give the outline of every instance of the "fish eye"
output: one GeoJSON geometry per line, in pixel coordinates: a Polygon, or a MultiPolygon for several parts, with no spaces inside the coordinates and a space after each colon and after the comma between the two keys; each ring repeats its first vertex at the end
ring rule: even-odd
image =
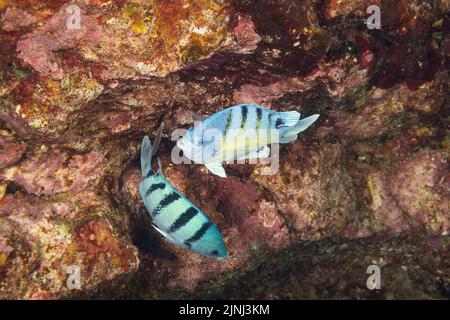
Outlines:
{"type": "Polygon", "coordinates": [[[214,250],[209,253],[213,256],[216,256],[220,253],[216,250],[214,250]]]}

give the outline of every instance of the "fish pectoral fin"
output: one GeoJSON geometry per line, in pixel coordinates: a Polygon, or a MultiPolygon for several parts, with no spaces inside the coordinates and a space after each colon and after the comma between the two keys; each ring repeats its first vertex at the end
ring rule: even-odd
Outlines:
{"type": "Polygon", "coordinates": [[[176,241],[170,236],[165,232],[157,226],[154,224],[151,225],[157,230],[162,236],[163,234],[164,239],[170,243],[171,243],[177,246],[182,247],[187,247],[182,245],[176,241]]]}
{"type": "Polygon", "coordinates": [[[225,170],[222,165],[222,164],[218,162],[216,163],[209,163],[205,164],[208,170],[214,174],[224,178],[226,178],[226,175],[225,170]]]}
{"type": "Polygon", "coordinates": [[[155,230],[156,230],[166,238],[168,238],[168,235],[157,226],[154,224],[152,224],[153,228],[155,228],[155,230]]]}

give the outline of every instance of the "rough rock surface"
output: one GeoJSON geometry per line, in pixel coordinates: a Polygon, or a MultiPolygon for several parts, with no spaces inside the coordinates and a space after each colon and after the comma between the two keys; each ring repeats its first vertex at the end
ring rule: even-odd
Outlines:
{"type": "Polygon", "coordinates": [[[166,1],[154,0],[60,0],[54,1],[0,0],[0,298],[42,299],[83,297],[140,298],[449,298],[450,282],[449,233],[450,229],[449,112],[450,7],[447,1],[401,1],[270,0],[262,2],[213,0],[166,1]],[[258,103],[276,110],[300,110],[303,117],[318,112],[321,118],[294,143],[280,146],[280,170],[274,175],[262,175],[264,164],[227,165],[228,179],[212,176],[201,165],[173,165],[170,155],[175,142],[170,139],[172,130],[191,126],[191,111],[205,116],[237,103],[258,103]],[[222,230],[231,258],[223,261],[210,260],[166,243],[153,228],[138,193],[140,141],[145,134],[152,136],[163,120],[166,130],[159,153],[166,177],[222,230]],[[371,291],[366,288],[366,268],[373,263],[382,267],[383,289],[371,291]],[[382,30],[366,28],[367,5],[381,6],[382,30]],[[80,290],[68,286],[73,265],[80,269],[80,290]],[[79,8],[80,28],[71,28],[75,9],[79,8]]]}

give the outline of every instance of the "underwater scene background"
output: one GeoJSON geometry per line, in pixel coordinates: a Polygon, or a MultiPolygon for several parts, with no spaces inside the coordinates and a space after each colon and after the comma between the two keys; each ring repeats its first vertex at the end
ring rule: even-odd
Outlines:
{"type": "Polygon", "coordinates": [[[325,0],[282,1],[218,0],[0,0],[0,299],[394,299],[448,299],[450,295],[450,230],[449,113],[450,5],[449,1],[325,0]],[[319,119],[294,142],[280,145],[279,171],[272,175],[262,175],[263,164],[226,164],[227,179],[213,175],[201,164],[173,164],[171,154],[176,142],[171,139],[171,131],[192,126],[192,113],[207,116],[237,104],[257,104],[276,111],[300,111],[302,118],[319,113],[319,119]],[[204,257],[165,241],[155,229],[139,194],[141,175],[139,155],[142,138],[148,134],[152,140],[163,121],[165,127],[158,153],[166,179],[209,218],[222,234],[230,257],[220,260],[204,257]],[[371,286],[373,270],[378,270],[382,284],[371,286]]]}

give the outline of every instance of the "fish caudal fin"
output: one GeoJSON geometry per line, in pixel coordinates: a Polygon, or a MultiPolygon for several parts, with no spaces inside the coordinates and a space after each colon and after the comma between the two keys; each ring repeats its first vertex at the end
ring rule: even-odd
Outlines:
{"type": "Polygon", "coordinates": [[[145,136],[142,142],[141,147],[140,157],[141,163],[141,173],[143,177],[147,176],[152,169],[151,165],[152,149],[152,145],[148,136],[145,136]]]}
{"type": "Polygon", "coordinates": [[[278,112],[277,115],[276,119],[276,124],[275,124],[277,128],[286,127],[290,127],[295,126],[298,122],[300,118],[300,113],[296,111],[289,111],[285,112],[278,112]]]}
{"type": "Polygon", "coordinates": [[[280,133],[280,138],[279,142],[282,143],[288,143],[296,140],[298,136],[297,135],[301,132],[305,130],[311,125],[319,118],[319,114],[315,114],[313,115],[308,117],[300,120],[294,126],[286,128],[281,128],[280,133]]]}

